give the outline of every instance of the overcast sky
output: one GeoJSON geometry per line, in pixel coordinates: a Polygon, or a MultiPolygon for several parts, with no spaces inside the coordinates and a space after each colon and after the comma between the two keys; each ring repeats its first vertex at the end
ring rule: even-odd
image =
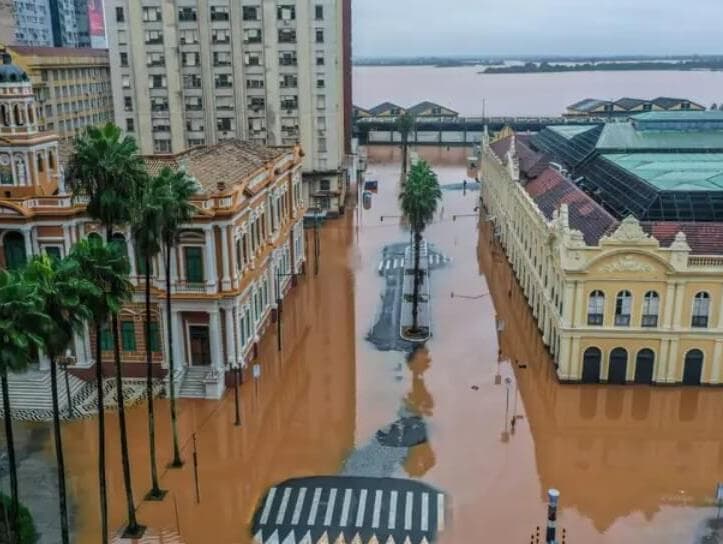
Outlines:
{"type": "Polygon", "coordinates": [[[583,55],[606,54],[634,54],[723,53],[723,0],[401,0],[353,0],[354,20],[354,57],[477,54],[578,54],[583,55]]]}

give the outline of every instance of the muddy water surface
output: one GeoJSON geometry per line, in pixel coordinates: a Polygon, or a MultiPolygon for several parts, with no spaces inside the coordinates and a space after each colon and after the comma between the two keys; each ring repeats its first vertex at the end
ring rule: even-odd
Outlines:
{"type": "MultiPolygon", "coordinates": [[[[551,363],[503,255],[473,216],[479,192],[444,191],[443,208],[425,235],[452,263],[432,273],[433,339],[408,361],[405,353],[378,350],[365,339],[378,314],[384,281],[377,271],[383,246],[409,239],[397,216],[398,153],[392,148],[370,149],[370,169],[381,182],[371,210],[354,210],[323,228],[319,277],[313,275],[313,265],[285,303],[283,351],[277,352],[275,331],[267,331],[259,356],[263,374],[257,384],[249,378],[242,388],[242,427],[234,427],[233,394],[230,390],[222,402],[180,400],[180,427],[186,464],[181,470],[162,470],[162,486],[170,492],[163,503],[140,502],[149,486],[144,405],[129,409],[130,442],[139,519],[167,543],[249,543],[248,527],[257,503],[270,486],[291,477],[336,474],[374,439],[376,431],[394,421],[403,410],[424,417],[430,441],[414,448],[385,475],[420,479],[449,493],[450,521],[438,540],[445,544],[468,542],[528,542],[536,526],[545,524],[545,489],[558,486],[562,494],[560,522],[570,543],[693,543],[705,519],[716,513],[707,504],[717,480],[723,478],[723,399],[717,390],[559,386],[551,373],[551,363]],[[192,462],[192,433],[197,443],[199,495],[197,503],[192,462]],[[505,325],[498,334],[495,320],[505,325]]],[[[78,524],[76,543],[98,543],[95,421],[87,420],[64,427],[70,490],[78,524]]],[[[120,462],[117,452],[117,420],[109,415],[111,527],[120,528],[124,519],[120,462]]],[[[443,185],[463,180],[466,150],[425,149],[423,155],[433,163],[443,185]]],[[[167,401],[158,401],[157,414],[161,467],[170,460],[167,401]]]]}

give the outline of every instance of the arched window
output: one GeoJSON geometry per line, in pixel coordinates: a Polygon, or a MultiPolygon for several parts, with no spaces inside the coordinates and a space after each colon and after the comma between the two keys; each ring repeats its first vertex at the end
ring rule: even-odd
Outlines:
{"type": "Polygon", "coordinates": [[[20,232],[14,231],[6,234],[3,240],[5,264],[6,268],[10,270],[16,270],[25,266],[27,262],[27,255],[25,249],[25,240],[23,236],[20,232]]]}
{"type": "Polygon", "coordinates": [[[49,169],[55,169],[55,157],[53,151],[49,151],[48,154],[48,165],[49,169]]]}
{"type": "Polygon", "coordinates": [[[6,104],[2,104],[1,106],[0,104],[0,116],[2,120],[4,126],[9,127],[11,123],[10,122],[10,114],[8,106],[6,104]]]}
{"type": "Polygon", "coordinates": [[[616,298],[615,321],[615,326],[629,326],[631,317],[632,296],[630,292],[626,290],[619,292],[616,298]]]}
{"type": "Polygon", "coordinates": [[[29,123],[34,124],[35,120],[34,112],[32,104],[28,104],[27,107],[27,118],[29,122],[29,123]]]}
{"type": "Polygon", "coordinates": [[[14,104],[14,112],[15,124],[18,126],[22,126],[24,123],[24,116],[23,111],[18,104],[14,104]]]}
{"type": "Polygon", "coordinates": [[[644,296],[641,323],[642,327],[658,327],[659,309],[659,296],[657,292],[653,291],[646,292],[644,296]]]}
{"type": "Polygon", "coordinates": [[[692,327],[703,328],[708,328],[710,305],[710,295],[706,292],[700,292],[695,295],[692,314],[691,325],[692,327]]]}
{"type": "Polygon", "coordinates": [[[602,325],[604,320],[605,295],[602,291],[596,290],[591,293],[589,297],[588,308],[588,325],[602,325]]]}
{"type": "Polygon", "coordinates": [[[590,347],[584,352],[582,374],[581,379],[582,383],[598,383],[600,379],[601,350],[596,347],[590,347]]]}
{"type": "Polygon", "coordinates": [[[628,353],[625,349],[620,347],[612,350],[609,360],[608,379],[608,383],[613,384],[625,384],[626,382],[628,353]]]}
{"type": "Polygon", "coordinates": [[[38,172],[43,172],[44,170],[44,163],[43,159],[42,154],[37,154],[36,159],[38,172]]]}
{"type": "Polygon", "coordinates": [[[704,355],[702,351],[698,349],[693,349],[687,352],[684,363],[683,378],[683,385],[700,385],[701,383],[702,371],[704,359],[704,355]]]}

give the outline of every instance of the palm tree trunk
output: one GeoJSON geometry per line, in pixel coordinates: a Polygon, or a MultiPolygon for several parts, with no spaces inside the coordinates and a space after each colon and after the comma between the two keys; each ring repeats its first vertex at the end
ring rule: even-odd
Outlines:
{"type": "Polygon", "coordinates": [[[170,383],[169,382],[170,396],[170,411],[172,428],[173,446],[173,459],[171,466],[175,468],[180,468],[183,464],[180,453],[177,425],[175,387],[175,368],[173,350],[173,334],[172,311],[171,288],[172,284],[171,269],[172,245],[166,244],[165,264],[166,286],[166,315],[168,344],[168,351],[167,355],[169,363],[170,383]]]}
{"type": "Polygon", "coordinates": [[[416,333],[418,330],[418,300],[420,288],[420,251],[421,235],[418,229],[414,229],[414,290],[413,295],[412,318],[413,318],[412,331],[416,333]]]}
{"type": "Polygon", "coordinates": [[[14,542],[16,533],[17,523],[17,519],[19,508],[17,469],[14,441],[8,383],[7,370],[3,365],[0,379],[2,390],[6,440],[8,455],[11,495],[10,528],[13,543],[14,542]]]}
{"type": "Polygon", "coordinates": [[[62,544],[70,544],[69,536],[68,515],[67,509],[64,460],[61,430],[60,426],[56,360],[53,356],[51,359],[51,388],[53,415],[53,423],[55,447],[56,458],[58,477],[58,494],[60,514],[61,536],[62,544]]]}
{"type": "Polygon", "coordinates": [[[102,327],[100,320],[95,323],[96,378],[98,421],[98,459],[99,485],[101,520],[102,544],[108,544],[108,513],[107,506],[106,473],[105,438],[104,390],[104,384],[102,364],[102,345],[101,341],[102,327]]]}
{"type": "Polygon", "coordinates": [[[147,377],[146,384],[147,394],[148,424],[152,488],[147,497],[154,500],[162,500],[164,493],[159,487],[156,460],[155,427],[154,411],[153,390],[151,332],[150,268],[151,264],[148,253],[144,256],[145,264],[145,325],[146,347],[146,363],[147,377]]]}
{"type": "Polygon", "coordinates": [[[408,166],[407,167],[408,155],[408,132],[402,132],[401,136],[402,144],[401,142],[402,148],[402,183],[406,183],[406,178],[408,166]]]}
{"type": "MultiPolygon", "coordinates": [[[[111,319],[112,325],[114,359],[119,425],[121,448],[121,453],[128,520],[128,525],[123,534],[124,537],[138,536],[142,535],[144,528],[139,525],[136,518],[132,486],[125,414],[120,349],[120,339],[117,314],[113,314],[111,319]]],[[[107,228],[107,241],[110,245],[112,241],[112,228],[107,228]]]]}

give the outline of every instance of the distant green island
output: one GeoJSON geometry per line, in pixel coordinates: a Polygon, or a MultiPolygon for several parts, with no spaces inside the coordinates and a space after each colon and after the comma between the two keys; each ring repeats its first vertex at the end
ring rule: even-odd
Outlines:
{"type": "Polygon", "coordinates": [[[723,70],[723,58],[706,58],[706,59],[671,62],[647,61],[621,62],[605,62],[570,64],[559,64],[547,62],[528,62],[519,65],[503,66],[492,66],[478,72],[484,74],[513,74],[536,73],[578,72],[593,71],[657,71],[661,70],[670,71],[713,70],[723,70]]]}

